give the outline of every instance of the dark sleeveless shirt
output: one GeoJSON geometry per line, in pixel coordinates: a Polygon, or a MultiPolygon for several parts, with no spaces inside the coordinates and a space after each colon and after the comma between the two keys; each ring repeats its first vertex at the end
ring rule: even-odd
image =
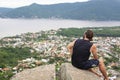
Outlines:
{"type": "Polygon", "coordinates": [[[92,45],[93,44],[89,42],[91,41],[81,39],[77,39],[75,42],[73,49],[72,58],[71,62],[72,60],[72,65],[78,67],[83,63],[81,62],[87,61],[89,59],[90,53],[90,49],[92,45]]]}

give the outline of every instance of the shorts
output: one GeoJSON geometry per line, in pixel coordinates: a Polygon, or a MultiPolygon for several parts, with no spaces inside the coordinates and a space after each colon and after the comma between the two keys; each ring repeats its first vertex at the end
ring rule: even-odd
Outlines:
{"type": "Polygon", "coordinates": [[[93,68],[98,66],[99,64],[99,60],[95,59],[90,59],[92,60],[87,60],[86,62],[82,62],[82,64],[80,64],[79,68],[82,69],[88,70],[89,68],[93,68]]]}

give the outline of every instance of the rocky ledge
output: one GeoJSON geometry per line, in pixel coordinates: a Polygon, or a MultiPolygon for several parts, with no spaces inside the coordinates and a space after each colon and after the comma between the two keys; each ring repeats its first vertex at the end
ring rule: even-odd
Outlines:
{"type": "Polygon", "coordinates": [[[59,75],[58,76],[59,80],[101,80],[100,77],[97,76],[91,72],[87,70],[84,70],[78,69],[74,67],[69,63],[66,63],[62,64],[62,65],[60,69],[59,75]]]}
{"type": "Polygon", "coordinates": [[[53,64],[49,64],[51,65],[46,65],[37,67],[32,69],[28,69],[23,71],[19,73],[18,73],[11,78],[11,80],[55,80],[55,65],[53,64]]]}

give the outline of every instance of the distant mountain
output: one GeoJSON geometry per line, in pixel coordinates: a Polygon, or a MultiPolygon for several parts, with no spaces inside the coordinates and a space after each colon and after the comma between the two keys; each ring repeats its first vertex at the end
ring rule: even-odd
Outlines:
{"type": "Polygon", "coordinates": [[[87,2],[65,3],[49,5],[41,5],[34,3],[28,6],[27,6],[16,8],[12,10],[8,11],[5,13],[1,15],[1,17],[8,18],[57,18],[70,19],[87,20],[120,20],[120,0],[91,0],[87,2]]]}
{"type": "Polygon", "coordinates": [[[1,17],[8,12],[14,9],[8,8],[2,8],[1,6],[0,11],[0,17],[1,17]]]}

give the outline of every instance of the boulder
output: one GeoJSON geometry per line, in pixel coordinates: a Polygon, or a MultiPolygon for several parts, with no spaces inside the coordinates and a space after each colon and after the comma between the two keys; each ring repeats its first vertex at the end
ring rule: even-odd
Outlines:
{"type": "Polygon", "coordinates": [[[71,65],[71,63],[63,63],[61,66],[58,76],[58,80],[101,80],[101,78],[97,76],[93,73],[87,70],[83,70],[76,68],[71,65]]]}
{"type": "Polygon", "coordinates": [[[37,67],[32,69],[28,69],[23,71],[19,73],[18,73],[11,78],[11,80],[55,80],[55,64],[50,64],[52,65],[46,65],[37,67]]]}
{"type": "Polygon", "coordinates": [[[119,78],[118,76],[116,80],[120,80],[120,76],[119,78]]]}

